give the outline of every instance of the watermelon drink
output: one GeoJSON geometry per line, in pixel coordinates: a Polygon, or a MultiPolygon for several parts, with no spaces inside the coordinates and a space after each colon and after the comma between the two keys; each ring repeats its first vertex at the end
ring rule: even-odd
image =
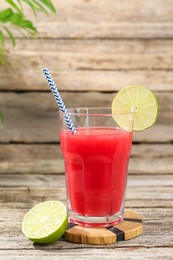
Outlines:
{"type": "MultiPolygon", "coordinates": [[[[71,222],[87,226],[109,226],[115,223],[121,222],[123,219],[125,194],[127,179],[127,172],[132,140],[132,119],[129,114],[129,130],[127,131],[120,128],[116,124],[109,109],[93,108],[81,108],[79,109],[69,109],[68,111],[76,128],[76,133],[74,134],[67,129],[64,120],[64,116],[62,112],[60,112],[61,124],[61,131],[60,135],[61,147],[64,158],[67,190],[67,197],[69,216],[71,222]]],[[[118,115],[127,119],[127,113],[120,114],[120,111],[118,115]]]]}
{"type": "Polygon", "coordinates": [[[127,178],[127,172],[132,140],[132,131],[142,131],[152,126],[156,121],[158,114],[158,104],[157,99],[153,92],[144,86],[133,85],[122,88],[116,95],[113,100],[111,109],[99,108],[75,108],[67,110],[59,92],[48,69],[46,67],[43,71],[60,110],[60,135],[62,152],[64,157],[66,178],[67,198],[69,220],[74,223],[86,226],[103,226],[107,227],[122,221],[124,217],[125,193],[127,178]]]}

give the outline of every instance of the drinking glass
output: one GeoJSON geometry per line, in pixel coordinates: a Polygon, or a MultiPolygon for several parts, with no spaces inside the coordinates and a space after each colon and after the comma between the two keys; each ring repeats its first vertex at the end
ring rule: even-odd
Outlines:
{"type": "Polygon", "coordinates": [[[64,158],[66,182],[67,202],[69,221],[76,224],[88,227],[108,227],[124,220],[125,194],[128,171],[128,165],[132,141],[133,118],[132,113],[128,113],[124,111],[118,111],[112,115],[111,109],[105,108],[69,108],[68,112],[76,129],[75,133],[70,132],[65,121],[65,113],[59,111],[60,121],[60,140],[62,153],[64,158]],[[126,122],[126,130],[122,129],[116,122],[126,122]]]}

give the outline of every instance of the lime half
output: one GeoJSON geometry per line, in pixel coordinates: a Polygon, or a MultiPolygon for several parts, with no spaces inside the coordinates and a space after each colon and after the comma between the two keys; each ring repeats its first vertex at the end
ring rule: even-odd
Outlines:
{"type": "Polygon", "coordinates": [[[112,103],[112,113],[115,120],[119,126],[126,130],[129,130],[129,120],[133,120],[133,125],[132,129],[136,131],[140,131],[145,129],[151,126],[155,123],[157,117],[158,111],[158,105],[157,100],[155,96],[152,91],[151,91],[147,88],[143,86],[129,86],[120,90],[115,97],[112,103]],[[121,115],[117,116],[117,113],[119,113],[124,110],[126,115],[122,116],[121,115]]]}
{"type": "Polygon", "coordinates": [[[44,244],[48,244],[54,242],[60,238],[61,238],[65,231],[67,227],[68,221],[67,210],[64,204],[58,201],[48,201],[41,203],[32,208],[25,216],[23,220],[22,229],[22,231],[27,238],[36,243],[44,244]]]}

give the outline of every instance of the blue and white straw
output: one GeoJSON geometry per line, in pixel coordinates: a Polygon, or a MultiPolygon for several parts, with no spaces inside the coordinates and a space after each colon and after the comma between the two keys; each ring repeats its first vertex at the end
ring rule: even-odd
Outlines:
{"type": "Polygon", "coordinates": [[[73,134],[74,132],[75,134],[76,130],[69,114],[68,113],[67,109],[64,104],[64,102],[63,102],[60,94],[48,69],[46,68],[44,69],[43,70],[44,75],[47,80],[49,86],[54,96],[60,110],[65,113],[64,116],[66,123],[69,129],[73,134]]]}

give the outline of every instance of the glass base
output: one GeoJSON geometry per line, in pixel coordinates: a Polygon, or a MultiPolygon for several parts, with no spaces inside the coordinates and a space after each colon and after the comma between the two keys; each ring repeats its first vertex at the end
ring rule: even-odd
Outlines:
{"type": "Polygon", "coordinates": [[[119,212],[111,216],[104,216],[98,217],[100,216],[95,217],[87,216],[80,215],[70,210],[69,213],[69,222],[82,226],[87,227],[109,227],[113,225],[115,225],[123,221],[124,219],[124,212],[119,212]]]}

